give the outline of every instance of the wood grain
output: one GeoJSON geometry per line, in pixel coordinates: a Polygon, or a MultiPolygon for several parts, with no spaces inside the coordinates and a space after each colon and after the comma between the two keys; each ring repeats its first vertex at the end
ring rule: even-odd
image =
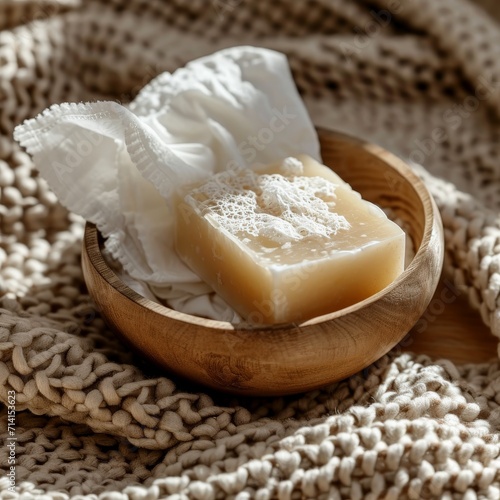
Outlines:
{"type": "Polygon", "coordinates": [[[320,130],[323,160],[367,199],[382,206],[390,206],[405,223],[418,251],[412,262],[400,277],[384,290],[365,300],[345,309],[298,324],[270,327],[237,328],[229,323],[210,320],[184,314],[156,304],[134,292],[118,279],[102,258],[99,236],[95,226],[87,223],[82,254],[82,266],[89,292],[109,324],[134,347],[153,361],[168,370],[220,390],[251,395],[275,395],[305,391],[348,377],[372,363],[398,343],[418,320],[432,297],[438,282],[443,260],[443,239],[441,222],[435,204],[423,184],[404,162],[381,148],[341,134],[320,130]]]}

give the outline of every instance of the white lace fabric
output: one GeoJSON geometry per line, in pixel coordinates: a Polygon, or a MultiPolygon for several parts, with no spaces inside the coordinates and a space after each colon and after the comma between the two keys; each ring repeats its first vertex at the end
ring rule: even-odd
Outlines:
{"type": "Polygon", "coordinates": [[[145,86],[128,107],[112,101],[55,105],[15,128],[14,137],[32,156],[41,173],[64,206],[96,225],[105,238],[107,254],[118,263],[117,270],[137,290],[144,286],[149,288],[157,301],[164,299],[175,309],[214,319],[232,318],[235,313],[181,261],[174,249],[175,195],[187,186],[207,179],[217,172],[266,164],[300,152],[319,158],[319,145],[316,133],[295,86],[284,54],[257,47],[234,47],[194,61],[172,73],[163,73],[145,86]]]}

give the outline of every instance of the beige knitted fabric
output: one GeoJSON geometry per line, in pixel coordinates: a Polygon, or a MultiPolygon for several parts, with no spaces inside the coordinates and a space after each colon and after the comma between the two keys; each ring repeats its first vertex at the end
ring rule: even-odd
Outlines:
{"type": "Polygon", "coordinates": [[[6,406],[2,406],[0,432],[0,498],[212,499],[365,498],[500,498],[500,363],[455,367],[452,363],[401,353],[398,348],[357,376],[319,391],[283,398],[237,398],[211,393],[152,370],[117,341],[97,314],[83,286],[79,259],[83,222],[65,211],[38,176],[29,157],[12,141],[12,127],[53,103],[107,98],[128,101],[152,76],[223,47],[248,43],[277,49],[287,53],[298,86],[315,123],[370,139],[427,168],[417,167],[438,202],[446,232],[446,271],[494,334],[500,337],[500,62],[500,29],[494,20],[465,0],[206,0],[80,0],[2,0],[0,6],[0,400],[6,404],[15,390],[17,412],[13,428],[6,406]],[[11,478],[8,423],[15,434],[15,491],[10,491],[11,478]]]}

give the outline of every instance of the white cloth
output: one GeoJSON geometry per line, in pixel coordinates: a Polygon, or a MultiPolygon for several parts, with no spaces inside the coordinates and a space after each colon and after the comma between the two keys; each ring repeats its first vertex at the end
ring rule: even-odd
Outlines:
{"type": "Polygon", "coordinates": [[[95,224],[106,238],[106,249],[122,266],[127,284],[146,283],[157,298],[164,299],[177,310],[217,319],[234,319],[231,309],[178,258],[173,245],[174,213],[172,202],[176,189],[227,169],[266,164],[294,154],[304,153],[320,160],[319,145],[315,130],[295,86],[285,56],[275,51],[252,47],[234,47],[194,61],[172,73],[163,73],[145,86],[128,108],[115,102],[102,102],[55,105],[35,118],[27,121],[15,129],[14,137],[34,158],[35,164],[63,204],[69,209],[95,224]]]}

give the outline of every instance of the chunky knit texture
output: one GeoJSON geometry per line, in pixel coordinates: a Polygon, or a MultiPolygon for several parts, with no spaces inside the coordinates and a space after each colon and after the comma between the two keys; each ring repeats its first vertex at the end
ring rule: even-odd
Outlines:
{"type": "Polygon", "coordinates": [[[173,0],[165,2],[158,0],[4,0],[0,7],[0,400],[7,404],[9,391],[16,391],[16,493],[8,490],[7,409],[2,406],[0,432],[0,499],[103,498],[114,499],[213,498],[370,498],[500,498],[500,363],[455,367],[452,363],[401,353],[398,348],[361,373],[317,392],[283,398],[253,399],[225,397],[153,371],[118,342],[97,314],[83,286],[79,260],[83,222],[63,209],[38,175],[29,157],[12,141],[12,127],[53,103],[108,98],[127,102],[151,77],[226,46],[248,43],[286,52],[298,86],[315,123],[375,141],[414,162],[439,204],[445,229],[447,273],[496,336],[500,336],[500,118],[500,27],[481,10],[464,0],[278,0],[173,0]]]}

